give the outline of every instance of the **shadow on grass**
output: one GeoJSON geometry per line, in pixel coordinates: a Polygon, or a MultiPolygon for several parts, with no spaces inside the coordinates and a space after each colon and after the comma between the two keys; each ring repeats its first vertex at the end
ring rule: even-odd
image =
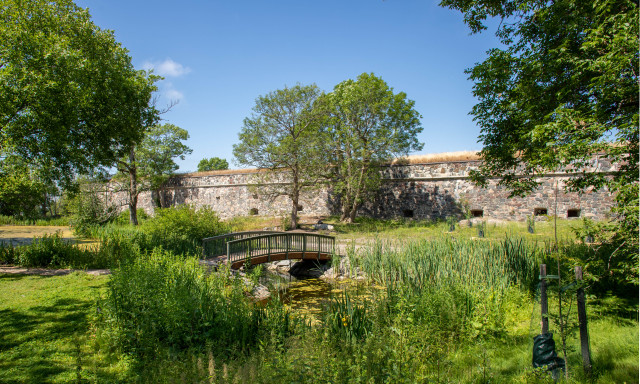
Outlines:
{"type": "Polygon", "coordinates": [[[64,373],[64,378],[75,378],[77,368],[75,361],[87,361],[90,356],[82,356],[80,340],[85,339],[88,332],[88,315],[92,305],[91,300],[86,300],[67,298],[60,298],[48,305],[37,306],[26,309],[6,309],[0,310],[0,353],[0,382],[25,382],[34,383],[60,381],[60,377],[55,377],[64,373]]]}

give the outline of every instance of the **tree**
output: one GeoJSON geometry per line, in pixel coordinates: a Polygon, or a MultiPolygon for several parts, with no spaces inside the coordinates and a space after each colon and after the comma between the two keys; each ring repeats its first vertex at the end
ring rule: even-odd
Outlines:
{"type": "Polygon", "coordinates": [[[134,225],[138,225],[137,214],[137,207],[138,197],[141,192],[156,189],[167,180],[171,173],[178,169],[178,165],[173,160],[177,157],[184,160],[186,154],[190,154],[193,151],[181,142],[187,140],[189,136],[186,130],[171,124],[153,125],[148,128],[142,141],[129,149],[128,155],[118,160],[116,165],[120,175],[115,178],[121,180],[125,190],[128,194],[128,202],[130,214],[130,222],[134,225]]]}
{"type": "Polygon", "coordinates": [[[378,190],[381,182],[380,166],[391,161],[394,157],[405,156],[410,152],[422,149],[423,145],[418,142],[417,136],[422,130],[419,113],[414,109],[414,101],[408,100],[404,92],[396,93],[380,78],[372,74],[363,73],[355,80],[347,80],[335,86],[333,92],[323,96],[322,105],[328,116],[328,131],[331,138],[330,142],[333,168],[333,192],[340,197],[341,209],[341,221],[353,222],[360,206],[366,201],[372,198],[378,190]]]}
{"type": "Polygon", "coordinates": [[[210,159],[205,158],[200,161],[198,165],[198,172],[202,172],[216,170],[228,170],[229,165],[226,159],[222,159],[217,157],[208,158],[210,159]]]}
{"type": "Polygon", "coordinates": [[[261,178],[262,191],[266,194],[274,196],[285,195],[291,199],[291,227],[296,229],[298,220],[299,199],[302,191],[317,187],[322,177],[322,172],[326,167],[326,153],[322,146],[325,142],[320,123],[323,119],[322,115],[314,106],[321,90],[315,85],[304,86],[299,84],[290,88],[286,87],[257,98],[252,116],[244,120],[244,125],[239,135],[240,143],[233,145],[233,152],[238,164],[265,169],[265,173],[257,174],[261,178]]]}
{"type": "Polygon", "coordinates": [[[16,154],[37,167],[48,166],[52,177],[69,181],[75,172],[84,173],[99,165],[108,166],[129,147],[142,138],[142,126],[155,123],[157,112],[150,102],[156,78],[134,69],[127,51],[116,42],[112,32],[100,29],[91,22],[89,12],[80,8],[70,0],[0,0],[0,155],[16,154]]]}
{"type": "Polygon", "coordinates": [[[9,164],[5,161],[0,164],[0,214],[23,218],[34,219],[41,216],[41,210],[47,206],[48,199],[47,192],[51,189],[49,185],[42,181],[36,174],[23,164],[9,164]]]}
{"type": "Polygon", "coordinates": [[[637,284],[638,236],[638,118],[639,51],[638,2],[629,0],[557,0],[552,2],[528,0],[442,0],[441,5],[462,11],[473,34],[486,29],[483,21],[490,16],[503,19],[496,33],[505,48],[490,50],[488,58],[466,72],[475,83],[473,93],[480,100],[471,112],[481,129],[483,165],[471,176],[482,186],[491,178],[496,178],[515,195],[523,195],[537,188],[536,176],[560,168],[574,173],[575,177],[566,186],[574,190],[606,187],[617,193],[617,225],[611,240],[618,243],[617,255],[626,254],[627,270],[637,284]],[[602,156],[621,166],[612,176],[586,171],[595,156],[602,156]]]}

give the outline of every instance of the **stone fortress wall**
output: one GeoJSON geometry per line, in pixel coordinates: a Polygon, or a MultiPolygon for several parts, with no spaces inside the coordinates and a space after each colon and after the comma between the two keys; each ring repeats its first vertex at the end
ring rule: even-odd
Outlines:
{"type": "MultiPolygon", "coordinates": [[[[607,218],[615,202],[614,196],[606,189],[585,191],[581,194],[563,192],[563,185],[572,176],[562,171],[540,177],[542,184],[538,190],[524,198],[509,198],[508,190],[497,185],[497,180],[491,180],[487,188],[480,188],[472,184],[468,177],[469,171],[479,166],[479,160],[472,158],[463,160],[432,162],[421,162],[415,159],[406,164],[392,164],[383,169],[383,184],[374,202],[367,204],[360,209],[359,214],[379,218],[443,219],[453,215],[462,216],[461,204],[466,203],[474,216],[487,219],[510,220],[524,220],[532,214],[553,215],[556,182],[558,186],[557,209],[559,218],[585,217],[601,220],[607,218]]],[[[197,207],[209,206],[224,219],[252,214],[271,216],[284,216],[290,212],[291,201],[285,196],[270,198],[251,185],[256,182],[257,170],[232,170],[185,174],[172,177],[160,190],[142,194],[139,201],[139,207],[152,214],[156,206],[166,207],[184,204],[191,204],[197,207]]],[[[337,204],[328,186],[324,185],[315,190],[302,195],[299,209],[302,216],[325,216],[337,213],[337,204]]],[[[595,158],[587,172],[598,172],[609,173],[615,171],[615,166],[603,158],[595,158]]]]}

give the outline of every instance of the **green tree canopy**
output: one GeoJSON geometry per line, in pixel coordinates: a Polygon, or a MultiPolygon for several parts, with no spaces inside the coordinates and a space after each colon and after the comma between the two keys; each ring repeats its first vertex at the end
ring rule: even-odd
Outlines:
{"type": "Polygon", "coordinates": [[[142,141],[130,149],[128,155],[117,161],[117,168],[120,173],[116,179],[121,181],[124,188],[128,193],[128,199],[131,224],[137,225],[137,207],[138,197],[141,192],[156,189],[167,180],[170,175],[179,168],[173,159],[178,158],[184,160],[185,156],[193,151],[183,143],[189,136],[187,131],[172,124],[164,124],[162,125],[155,125],[148,128],[142,141]]]}
{"type": "Polygon", "coordinates": [[[481,129],[483,166],[472,176],[483,186],[489,178],[496,177],[516,195],[522,195],[538,187],[536,176],[560,168],[576,173],[568,187],[578,190],[586,188],[607,186],[617,193],[618,234],[621,243],[635,261],[635,279],[637,283],[638,213],[638,160],[639,50],[638,2],[629,0],[557,0],[552,2],[533,0],[443,0],[440,5],[462,11],[465,21],[474,33],[487,29],[483,23],[488,17],[500,17],[502,22],[496,33],[505,47],[489,50],[488,58],[467,71],[475,83],[473,91],[479,101],[471,112],[481,129]],[[596,155],[603,155],[622,166],[611,178],[603,174],[583,173],[596,155]]]}
{"type": "Polygon", "coordinates": [[[297,227],[300,194],[302,190],[318,187],[318,183],[327,164],[326,152],[323,147],[326,142],[320,124],[324,117],[316,107],[315,103],[321,92],[315,84],[306,86],[298,85],[274,91],[257,98],[251,117],[245,119],[243,128],[239,135],[240,143],[233,145],[233,152],[238,164],[265,169],[267,171],[260,174],[263,193],[271,195],[287,195],[291,200],[291,228],[297,227]],[[289,183],[267,183],[267,181],[284,181],[289,183]]]}
{"type": "Polygon", "coordinates": [[[228,170],[229,165],[226,159],[216,157],[208,158],[210,159],[205,158],[200,161],[198,165],[198,172],[202,172],[216,170],[228,170]]]}
{"type": "Polygon", "coordinates": [[[91,22],[89,13],[68,0],[0,0],[0,154],[15,154],[34,164],[48,164],[52,177],[69,180],[75,172],[85,172],[99,165],[110,166],[117,157],[142,138],[142,126],[155,124],[157,112],[150,102],[156,78],[134,69],[127,51],[116,42],[112,32],[100,29],[91,22]]]}
{"type": "Polygon", "coordinates": [[[360,206],[375,195],[380,185],[380,165],[389,162],[395,157],[405,156],[411,151],[422,150],[423,144],[419,143],[417,136],[422,130],[419,113],[414,109],[414,101],[407,99],[406,94],[402,92],[396,93],[380,78],[372,74],[363,73],[355,80],[347,80],[335,86],[333,92],[322,97],[321,104],[328,117],[327,121],[334,183],[334,193],[340,197],[342,221],[353,222],[360,206]]]}
{"type": "Polygon", "coordinates": [[[13,157],[0,162],[0,214],[24,218],[34,219],[43,215],[47,211],[49,200],[49,195],[57,192],[57,188],[52,183],[48,183],[40,177],[36,171],[31,169],[17,158],[13,157]]]}

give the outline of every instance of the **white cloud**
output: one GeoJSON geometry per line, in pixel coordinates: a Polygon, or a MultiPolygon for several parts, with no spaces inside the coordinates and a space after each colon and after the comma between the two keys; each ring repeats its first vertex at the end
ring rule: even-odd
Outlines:
{"type": "Polygon", "coordinates": [[[192,70],[190,68],[172,60],[171,58],[168,58],[163,61],[145,61],[143,64],[143,69],[148,70],[153,69],[155,74],[165,77],[178,77],[187,74],[192,70]]]}
{"type": "Polygon", "coordinates": [[[181,92],[171,87],[167,87],[169,88],[163,90],[163,96],[167,99],[172,102],[178,102],[184,99],[184,94],[181,92]]]}

